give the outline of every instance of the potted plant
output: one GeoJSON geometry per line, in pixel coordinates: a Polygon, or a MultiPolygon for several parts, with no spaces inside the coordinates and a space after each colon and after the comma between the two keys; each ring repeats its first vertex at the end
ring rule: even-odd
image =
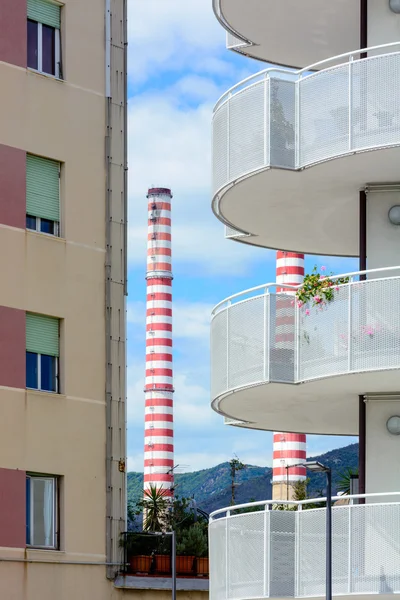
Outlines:
{"type": "Polygon", "coordinates": [[[159,542],[154,556],[155,562],[155,572],[158,574],[171,574],[171,541],[169,537],[163,537],[158,540],[159,542]]]}
{"type": "MultiPolygon", "coordinates": [[[[190,527],[183,531],[177,544],[177,559],[176,563],[177,573],[184,575],[193,574],[196,558],[205,558],[208,552],[207,543],[207,538],[204,529],[200,523],[196,522],[190,527]]],[[[203,561],[204,569],[207,565],[203,561]]]]}
{"type": "Polygon", "coordinates": [[[127,559],[129,563],[129,572],[136,574],[148,574],[151,569],[153,559],[152,542],[148,537],[139,534],[131,533],[127,533],[121,544],[125,549],[127,559]]]}

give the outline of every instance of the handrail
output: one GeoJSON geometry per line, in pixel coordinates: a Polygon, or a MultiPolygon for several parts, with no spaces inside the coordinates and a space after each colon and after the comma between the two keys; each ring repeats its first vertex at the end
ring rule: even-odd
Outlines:
{"type": "MultiPolygon", "coordinates": [[[[389,43],[355,50],[322,60],[312,64],[299,70],[295,70],[281,67],[270,67],[248,77],[244,79],[227,90],[217,101],[214,108],[214,112],[219,108],[220,104],[224,102],[226,98],[229,98],[235,90],[241,87],[249,81],[268,76],[270,72],[284,73],[296,76],[300,79],[302,74],[309,71],[315,71],[317,67],[332,64],[339,60],[346,58],[351,58],[355,55],[359,55],[378,50],[384,50],[393,47],[400,46],[400,42],[393,42],[389,43]]],[[[367,57],[358,60],[366,60],[372,57],[367,57]]]]}
{"type": "MultiPolygon", "coordinates": [[[[212,310],[211,316],[215,316],[217,309],[226,303],[229,306],[232,300],[238,297],[245,296],[253,292],[264,289],[268,290],[272,287],[277,287],[284,288],[284,290],[290,289],[294,291],[298,290],[303,285],[301,284],[297,285],[297,286],[274,282],[274,283],[271,282],[254,287],[232,295],[219,302],[212,310]]],[[[373,273],[387,272],[391,271],[400,270],[400,265],[398,266],[394,266],[365,270],[330,276],[329,275],[325,276],[333,281],[338,279],[348,277],[352,280],[354,276],[367,275],[373,273]]],[[[351,281],[348,283],[359,283],[351,281]]],[[[366,281],[372,281],[371,279],[366,281]]]]}
{"type": "MultiPolygon", "coordinates": [[[[296,506],[301,506],[309,504],[321,503],[326,502],[327,498],[325,497],[318,497],[299,501],[293,500],[268,500],[249,503],[245,503],[231,506],[214,511],[209,515],[211,523],[217,514],[227,513],[227,517],[231,516],[231,512],[233,511],[260,506],[293,505],[296,506]]],[[[346,499],[350,501],[357,499],[362,499],[376,497],[391,497],[400,496],[400,491],[398,492],[382,492],[346,495],[333,496],[330,500],[334,501],[346,499]]]]}

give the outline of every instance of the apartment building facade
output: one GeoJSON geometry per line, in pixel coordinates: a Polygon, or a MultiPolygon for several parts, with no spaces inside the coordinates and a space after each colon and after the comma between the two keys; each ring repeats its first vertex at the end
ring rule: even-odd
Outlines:
{"type": "Polygon", "coordinates": [[[125,392],[126,198],[126,0],[66,0],[62,4],[45,0],[2,0],[0,7],[0,74],[2,105],[0,120],[0,246],[1,250],[0,329],[0,597],[11,600],[112,598],[115,593],[112,580],[120,562],[120,533],[125,530],[125,392]]]}
{"type": "MultiPolygon", "coordinates": [[[[254,429],[312,434],[359,435],[359,494],[333,507],[332,528],[333,565],[332,570],[333,595],[366,597],[371,594],[400,595],[400,424],[400,340],[398,327],[400,280],[400,183],[398,169],[400,138],[399,86],[400,80],[400,3],[396,0],[296,0],[213,0],[214,13],[227,32],[227,48],[273,65],[231,87],[218,101],[213,112],[213,212],[226,226],[226,236],[242,243],[306,254],[358,257],[360,269],[338,284],[332,279],[332,297],[324,303],[320,298],[302,306],[294,300],[295,290],[282,294],[274,281],[229,297],[214,307],[211,330],[212,407],[232,425],[254,429]],[[286,301],[285,316],[296,334],[286,337],[280,310],[286,301]],[[284,347],[277,345],[278,333],[285,336],[284,347]]],[[[212,598],[325,597],[326,547],[325,509],[292,503],[293,510],[274,510],[276,502],[268,498],[262,505],[246,506],[245,515],[231,506],[210,516],[210,594],[212,598]]]]}

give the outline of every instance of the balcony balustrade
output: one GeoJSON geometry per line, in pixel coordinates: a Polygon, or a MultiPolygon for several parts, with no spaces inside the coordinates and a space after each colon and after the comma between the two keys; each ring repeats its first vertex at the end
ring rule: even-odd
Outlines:
{"type": "MultiPolygon", "coordinates": [[[[231,393],[270,383],[301,384],[315,380],[336,376],[396,369],[400,369],[400,266],[349,274],[350,282],[339,286],[334,293],[334,299],[321,308],[316,307],[298,306],[294,294],[296,288],[287,293],[274,293],[275,283],[251,289],[231,297],[217,305],[213,312],[211,330],[211,388],[213,407],[218,408],[219,399],[231,393]],[[361,273],[367,273],[368,280],[358,281],[361,273]]],[[[228,417],[237,418],[228,412],[228,417]]]]}
{"type": "MultiPolygon", "coordinates": [[[[212,513],[209,528],[210,550],[210,600],[238,600],[252,598],[325,597],[326,517],[325,498],[299,502],[281,502],[278,506],[276,501],[259,502],[227,508],[212,513]]],[[[393,493],[335,497],[333,501],[347,499],[348,504],[332,506],[332,583],[334,596],[381,594],[386,596],[400,593],[400,492],[393,493]],[[358,503],[360,498],[366,498],[365,504],[358,503]]]]}

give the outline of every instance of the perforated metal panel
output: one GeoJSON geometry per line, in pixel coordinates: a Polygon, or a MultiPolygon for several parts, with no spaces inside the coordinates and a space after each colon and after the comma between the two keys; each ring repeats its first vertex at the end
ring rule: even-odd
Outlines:
{"type": "Polygon", "coordinates": [[[270,597],[294,597],[295,591],[295,521],[296,513],[291,511],[284,511],[272,510],[270,514],[270,597]]]}
{"type": "Polygon", "coordinates": [[[294,383],[295,379],[296,365],[296,341],[297,337],[296,328],[296,314],[295,299],[291,294],[270,294],[270,328],[269,351],[269,375],[270,381],[277,382],[294,383]]]}
{"type": "Polygon", "coordinates": [[[304,166],[346,153],[349,149],[349,66],[346,65],[329,69],[310,75],[299,81],[299,125],[300,129],[299,150],[299,166],[304,166]]]}
{"type": "Polygon", "coordinates": [[[229,310],[228,339],[228,389],[234,388],[265,381],[265,369],[267,362],[265,355],[265,338],[268,326],[268,309],[267,304],[269,296],[262,296],[243,301],[231,306],[229,310]]]}
{"type": "Polygon", "coordinates": [[[271,77],[270,82],[270,162],[272,166],[291,168],[295,168],[295,82],[271,77]]]}
{"type": "Polygon", "coordinates": [[[211,343],[210,347],[211,361],[211,394],[212,398],[216,398],[228,389],[228,351],[227,347],[228,341],[228,326],[229,312],[227,308],[215,315],[211,324],[211,343]]]}
{"type": "Polygon", "coordinates": [[[244,237],[248,237],[251,235],[249,234],[241,231],[227,226],[225,228],[225,237],[229,239],[235,239],[244,237]]]}
{"type": "Polygon", "coordinates": [[[226,40],[226,45],[227,49],[234,49],[238,50],[242,48],[248,47],[248,44],[244,41],[239,38],[228,32],[227,31],[226,40]]]}
{"type": "Polygon", "coordinates": [[[234,94],[229,101],[229,136],[230,140],[229,169],[229,178],[233,179],[247,172],[261,168],[264,164],[265,131],[264,124],[264,93],[265,81],[260,81],[234,94]]]}
{"type": "Polygon", "coordinates": [[[228,114],[228,106],[226,101],[214,114],[213,119],[213,190],[215,192],[221,187],[228,182],[228,114]]]}
{"type": "Polygon", "coordinates": [[[343,285],[339,290],[334,292],[335,296],[333,301],[320,308],[311,306],[303,307],[298,311],[299,315],[299,371],[298,376],[300,381],[346,373],[349,369],[349,351],[348,344],[350,311],[349,304],[349,285],[343,285]],[[308,308],[309,314],[305,314],[308,308]]]}
{"type": "Polygon", "coordinates": [[[209,588],[210,600],[226,600],[227,582],[227,532],[227,518],[220,518],[211,522],[209,526],[209,572],[210,577],[209,588]]]}

